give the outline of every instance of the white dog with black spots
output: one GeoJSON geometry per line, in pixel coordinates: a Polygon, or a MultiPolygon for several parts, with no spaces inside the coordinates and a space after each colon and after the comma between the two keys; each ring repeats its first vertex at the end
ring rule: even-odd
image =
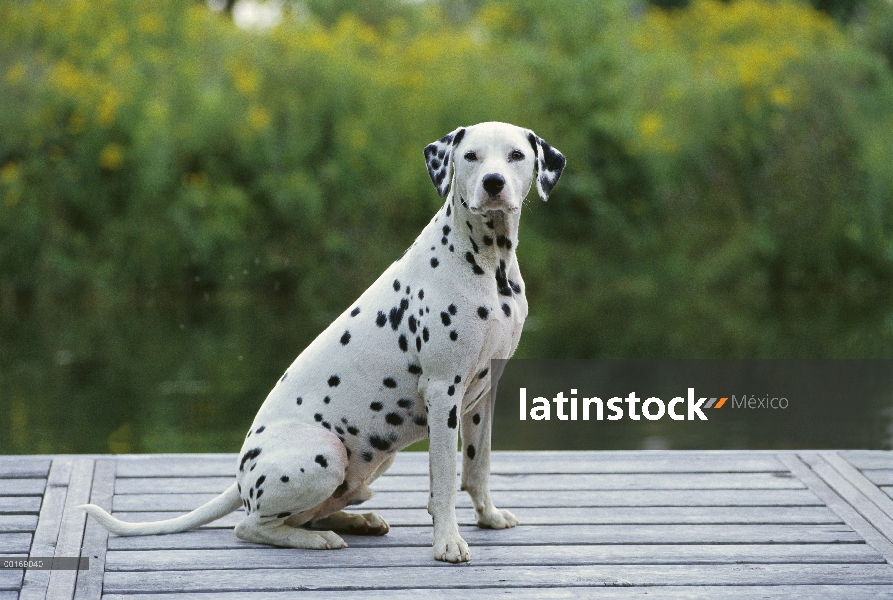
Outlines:
{"type": "Polygon", "coordinates": [[[433,519],[433,547],[435,559],[452,562],[470,561],[469,547],[460,534],[455,513],[456,450],[461,422],[463,451],[462,488],[470,494],[480,527],[499,529],[518,525],[517,517],[494,506],[489,489],[491,435],[490,360],[510,358],[517,347],[528,308],[516,254],[521,206],[534,180],[539,196],[545,201],[565,166],[565,157],[531,131],[505,123],[489,122],[457,129],[425,148],[428,171],[439,194],[447,200],[409,249],[296,358],[267,397],[256,416],[238,458],[236,482],[214,500],[179,518],[149,523],[124,523],[93,504],[82,507],[110,531],[119,535],[143,535],[180,532],[203,525],[243,507],[246,515],[234,531],[243,540],[285,547],[327,549],[346,547],[338,533],[384,535],[390,527],[378,514],[345,512],[344,508],[371,498],[370,484],[389,468],[399,450],[427,436],[430,440],[430,495],[427,508],[433,519]]]}

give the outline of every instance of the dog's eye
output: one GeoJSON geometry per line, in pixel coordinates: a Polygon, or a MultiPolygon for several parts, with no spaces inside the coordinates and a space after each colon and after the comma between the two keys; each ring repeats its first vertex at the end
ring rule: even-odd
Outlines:
{"type": "Polygon", "coordinates": [[[471,151],[468,151],[464,156],[464,157],[467,161],[472,162],[477,160],[477,156],[475,152],[471,151]]]}
{"type": "Polygon", "coordinates": [[[522,160],[524,157],[524,153],[519,150],[514,150],[510,155],[510,159],[515,161],[522,160]]]}

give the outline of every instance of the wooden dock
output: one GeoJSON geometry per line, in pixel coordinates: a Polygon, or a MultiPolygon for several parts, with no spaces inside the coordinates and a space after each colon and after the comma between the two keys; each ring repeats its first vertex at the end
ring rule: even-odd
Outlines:
{"type": "Polygon", "coordinates": [[[242,542],[231,532],[241,513],[235,513],[196,531],[163,536],[111,537],[75,506],[89,501],[107,508],[123,520],[141,521],[167,518],[193,509],[218,494],[232,482],[236,455],[56,456],[0,457],[0,555],[24,557],[90,557],[89,571],[0,569],[0,600],[45,598],[125,600],[218,599],[350,598],[377,599],[502,597],[557,598],[893,598],[893,453],[878,451],[640,451],[632,452],[523,452],[494,454],[492,488],[496,505],[513,511],[523,524],[509,531],[478,530],[467,494],[460,492],[457,510],[463,535],[471,547],[472,563],[451,566],[433,561],[431,520],[426,511],[428,480],[427,453],[402,453],[386,475],[373,485],[377,495],[359,509],[379,511],[392,526],[384,537],[344,536],[350,548],[336,551],[278,549],[242,542]]]}

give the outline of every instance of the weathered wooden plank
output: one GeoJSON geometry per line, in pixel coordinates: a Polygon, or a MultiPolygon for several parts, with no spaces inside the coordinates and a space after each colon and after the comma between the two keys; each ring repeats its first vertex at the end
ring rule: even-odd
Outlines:
{"type": "MultiPolygon", "coordinates": [[[[545,551],[542,546],[474,546],[473,551],[473,565],[480,566],[525,565],[665,564],[779,563],[786,564],[839,564],[884,563],[884,559],[866,544],[748,544],[620,545],[580,545],[554,546],[545,551]]],[[[268,568],[336,568],[412,566],[432,566],[432,556],[417,547],[397,547],[393,548],[354,548],[336,553],[278,548],[252,548],[221,550],[108,551],[105,568],[110,571],[153,571],[237,569],[252,565],[268,568]]]]}
{"type": "MultiPolygon", "coordinates": [[[[756,598],[764,600],[844,600],[863,599],[888,600],[893,599],[893,590],[883,586],[873,585],[778,585],[758,586],[745,585],[741,586],[662,586],[628,587],[518,588],[507,590],[492,588],[480,590],[462,589],[460,598],[483,598],[487,599],[509,595],[516,600],[577,600],[581,598],[591,598],[599,600],[625,600],[646,598],[650,599],[657,598],[668,600],[714,600],[718,597],[728,600],[752,600],[756,598]]],[[[416,600],[423,597],[427,600],[456,600],[458,591],[451,589],[425,589],[416,588],[403,590],[360,590],[353,592],[338,592],[339,598],[353,598],[365,600],[416,600]]],[[[284,600],[294,598],[305,600],[332,600],[333,593],[328,591],[314,591],[258,592],[253,591],[250,595],[251,600],[284,600]]],[[[233,600],[245,598],[245,592],[178,593],[175,600],[233,600]]],[[[171,600],[171,596],[166,594],[144,594],[134,595],[106,594],[104,600],[171,600]]]]}
{"type": "MultiPolygon", "coordinates": [[[[791,490],[639,490],[634,493],[627,491],[575,491],[559,494],[547,491],[497,491],[493,493],[494,501],[498,507],[510,509],[525,507],[674,506],[812,506],[824,504],[811,491],[804,489],[791,490]]],[[[116,512],[178,511],[188,512],[215,498],[218,494],[144,494],[140,495],[118,495],[113,498],[113,507],[116,512]]],[[[428,492],[376,492],[372,499],[361,505],[362,509],[377,510],[385,508],[415,508],[427,506],[428,492]]],[[[465,492],[457,494],[457,507],[470,507],[472,503],[465,492]]]]}
{"type": "MultiPolygon", "coordinates": [[[[835,452],[830,451],[821,453],[822,457],[839,473],[877,506],[888,518],[893,518],[893,501],[859,471],[835,452]]],[[[893,539],[893,532],[880,528],[888,538],[893,539]]],[[[874,527],[878,527],[878,523],[873,522],[874,527]]]]}
{"type": "Polygon", "coordinates": [[[0,515],[0,531],[5,532],[32,532],[36,529],[37,519],[37,515],[0,515]]]}
{"type": "MultiPolygon", "coordinates": [[[[90,558],[90,570],[78,572],[74,596],[74,600],[97,600],[101,599],[107,549],[108,531],[94,519],[88,518],[85,529],[83,544],[84,554],[90,558]]],[[[90,502],[105,509],[110,510],[115,478],[116,461],[112,459],[100,459],[96,462],[90,498],[90,502]]]]}
{"type": "Polygon", "coordinates": [[[46,483],[45,479],[27,478],[5,478],[0,480],[0,486],[3,496],[38,496],[43,495],[46,483]]]}
{"type": "MultiPolygon", "coordinates": [[[[54,556],[62,520],[73,463],[73,456],[54,457],[51,465],[44,494],[37,527],[30,548],[29,555],[33,557],[49,557],[54,556]]],[[[25,572],[20,600],[44,600],[52,571],[30,569],[25,572]]]]}
{"type": "Polygon", "coordinates": [[[893,451],[863,450],[840,450],[839,453],[844,459],[858,469],[893,469],[893,451]]]}
{"type": "MultiPolygon", "coordinates": [[[[491,471],[497,474],[549,473],[653,473],[676,472],[762,472],[781,471],[785,469],[772,454],[751,453],[734,451],[729,453],[675,452],[638,452],[634,454],[611,452],[497,452],[492,455],[491,471]]],[[[152,455],[119,457],[118,477],[176,477],[235,476],[237,454],[214,454],[209,455],[152,455]]],[[[428,471],[428,453],[400,453],[388,473],[404,475],[425,475],[428,471]]],[[[461,465],[461,456],[456,461],[461,465]]]]}
{"type": "MultiPolygon", "coordinates": [[[[521,491],[549,490],[553,492],[588,490],[604,490],[681,489],[696,490],[719,489],[803,489],[803,484],[785,472],[783,477],[769,473],[692,473],[646,474],[513,475],[493,475],[490,479],[490,486],[493,491],[506,490],[521,491]]],[[[115,495],[157,493],[220,493],[233,483],[234,479],[229,477],[202,477],[198,478],[128,478],[116,480],[115,495]]],[[[429,487],[429,476],[385,476],[371,486],[377,491],[427,491],[429,487]]]]}
{"type": "MultiPolygon", "coordinates": [[[[893,539],[893,520],[875,503],[861,492],[858,488],[831,465],[825,458],[822,453],[803,453],[803,459],[832,489],[858,511],[862,516],[866,518],[873,527],[881,532],[888,541],[893,539]]],[[[893,544],[889,547],[893,551],[893,544]]],[[[870,483],[866,482],[870,488],[870,483]]]]}
{"type": "Polygon", "coordinates": [[[35,478],[46,479],[50,470],[51,459],[46,457],[30,456],[0,456],[0,478],[35,478]]]}
{"type": "Polygon", "coordinates": [[[28,554],[31,546],[32,534],[28,533],[0,533],[0,553],[5,554],[28,554]]]}
{"type": "Polygon", "coordinates": [[[803,565],[763,564],[759,565],[671,565],[549,566],[542,567],[502,566],[496,574],[491,568],[470,565],[459,568],[442,565],[426,567],[390,567],[386,573],[377,568],[354,568],[348,574],[340,569],[266,569],[154,572],[110,572],[106,573],[105,592],[110,593],[156,592],[169,589],[172,579],[178,591],[276,590],[311,589],[352,590],[359,588],[411,588],[423,581],[428,588],[462,588],[560,586],[698,585],[723,585],[835,584],[843,580],[853,584],[893,585],[893,567],[887,564],[833,565],[803,565]]]}
{"type": "Polygon", "coordinates": [[[0,590],[19,590],[21,587],[24,570],[12,569],[4,569],[0,571],[0,590]]]}
{"type": "MultiPolygon", "coordinates": [[[[89,501],[95,465],[95,460],[90,458],[76,458],[73,463],[68,492],[65,503],[59,535],[56,546],[55,557],[80,557],[82,545],[86,514],[78,506],[89,501]]],[[[46,598],[71,598],[74,593],[78,570],[55,570],[51,572],[46,598]]]]}
{"type": "Polygon", "coordinates": [[[40,510],[41,500],[41,496],[28,496],[6,497],[0,496],[0,515],[29,514],[38,514],[40,510]]]}
{"type": "MultiPolygon", "coordinates": [[[[778,524],[843,523],[838,516],[825,507],[637,507],[612,508],[598,507],[576,508],[530,508],[515,510],[514,514],[526,525],[593,524],[676,524],[684,523],[701,524],[778,524]]],[[[433,523],[430,514],[423,508],[411,509],[394,509],[377,512],[392,526],[424,526],[433,523]]],[[[169,519],[183,514],[175,512],[145,512],[141,513],[113,513],[117,518],[130,522],[147,522],[169,519]]],[[[245,517],[244,512],[240,510],[207,525],[209,527],[233,527],[245,517]]],[[[472,508],[457,509],[457,517],[462,525],[476,525],[476,517],[472,508]]],[[[362,508],[357,508],[354,512],[369,512],[362,508]]]]}
{"type": "Polygon", "coordinates": [[[883,469],[875,470],[865,469],[860,472],[869,480],[876,485],[893,485],[893,468],[889,469],[883,469]]]}
{"type": "MultiPolygon", "coordinates": [[[[470,545],[527,545],[614,544],[781,543],[862,543],[862,538],[846,526],[817,524],[813,525],[740,525],[733,527],[725,525],[659,525],[521,526],[511,529],[495,531],[471,527],[461,527],[462,535],[470,545]]],[[[249,547],[247,543],[237,539],[232,531],[225,529],[199,529],[193,531],[169,535],[134,537],[109,537],[109,549],[184,549],[215,548],[219,549],[249,547]]],[[[344,536],[349,545],[361,547],[431,546],[432,527],[422,527],[394,527],[387,536],[344,536]]]]}
{"type": "MultiPolygon", "coordinates": [[[[805,463],[802,457],[792,453],[779,453],[779,459],[824,502],[827,506],[841,517],[844,521],[848,525],[889,562],[893,562],[893,544],[886,538],[833,489],[812,469],[805,463]]],[[[807,451],[805,455],[810,456],[807,451]]]]}

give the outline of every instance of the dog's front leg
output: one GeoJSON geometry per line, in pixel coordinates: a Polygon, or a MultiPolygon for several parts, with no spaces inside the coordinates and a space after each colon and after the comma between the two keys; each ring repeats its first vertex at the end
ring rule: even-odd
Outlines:
{"type": "Polygon", "coordinates": [[[478,527],[498,529],[509,528],[519,524],[519,520],[509,511],[497,509],[492,502],[489,485],[492,420],[490,397],[490,390],[488,389],[482,394],[480,402],[471,404],[462,414],[461,422],[463,446],[462,450],[463,460],[461,489],[468,492],[475,508],[478,527]]]}
{"type": "Polygon", "coordinates": [[[462,396],[458,394],[448,395],[447,390],[453,383],[441,385],[435,382],[429,382],[424,393],[428,413],[430,494],[428,504],[428,512],[433,516],[433,552],[436,559],[451,562],[470,561],[470,554],[468,546],[459,533],[455,510],[456,488],[456,449],[458,441],[458,401],[462,396]]]}

